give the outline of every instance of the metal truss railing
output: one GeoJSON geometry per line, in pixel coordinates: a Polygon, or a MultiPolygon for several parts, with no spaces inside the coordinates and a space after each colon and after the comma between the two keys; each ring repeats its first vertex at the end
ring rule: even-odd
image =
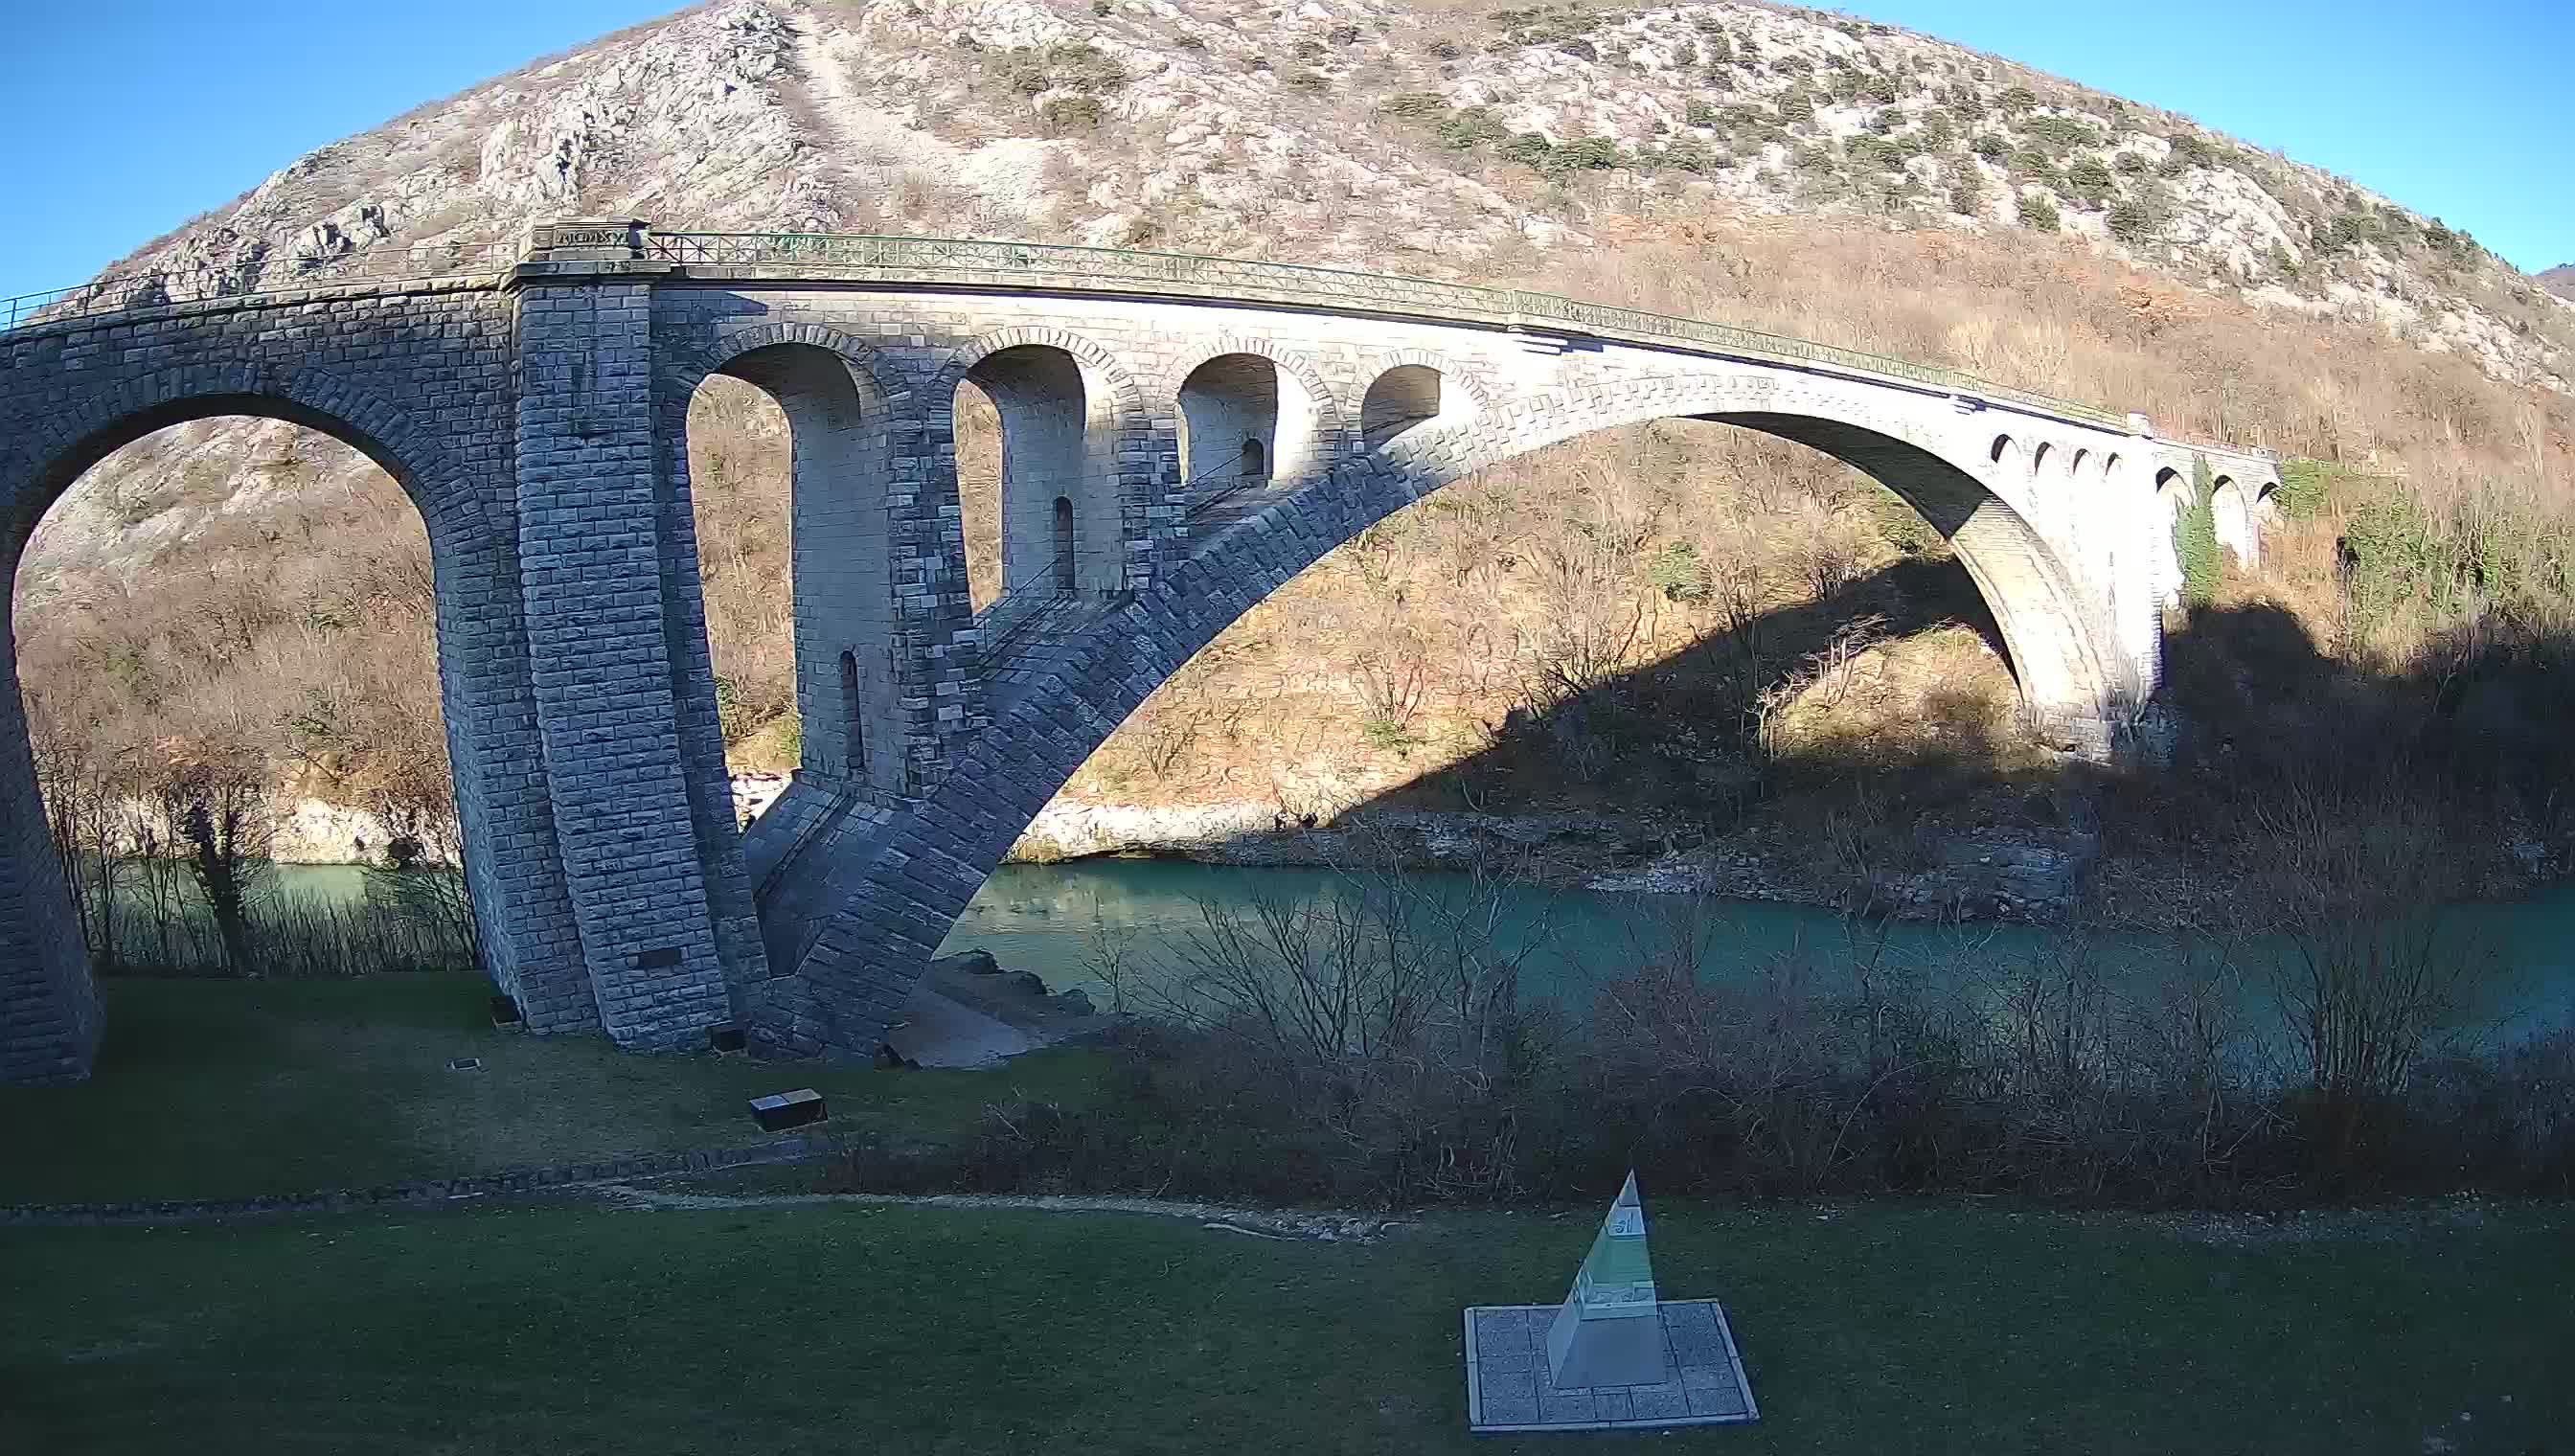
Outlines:
{"type": "Polygon", "coordinates": [[[370,249],[334,256],[258,255],[226,268],[156,269],[110,274],[73,287],[0,299],[0,333],[98,315],[181,304],[251,299],[305,290],[368,283],[428,283],[447,279],[496,278],[516,264],[522,255],[516,244],[461,243],[370,249]]]}
{"type": "Polygon", "coordinates": [[[814,233],[651,232],[643,239],[647,257],[684,266],[720,268],[780,267],[888,282],[1000,284],[1021,287],[1062,287],[1278,302],[1544,331],[1549,328],[1684,344],[1732,356],[1861,372],[2034,407],[2114,429],[2127,429],[2126,414],[1989,381],[1965,372],[1733,326],[1531,292],[1311,266],[1128,250],[992,241],[814,233]]]}

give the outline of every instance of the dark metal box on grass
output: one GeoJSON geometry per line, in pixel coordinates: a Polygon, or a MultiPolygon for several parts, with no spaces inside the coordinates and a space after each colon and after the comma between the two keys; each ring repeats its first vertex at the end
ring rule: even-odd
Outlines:
{"type": "Polygon", "coordinates": [[[815,1089],[804,1088],[751,1099],[750,1106],[755,1119],[764,1131],[778,1131],[822,1121],[826,1118],[826,1105],[822,1094],[815,1089]]]}

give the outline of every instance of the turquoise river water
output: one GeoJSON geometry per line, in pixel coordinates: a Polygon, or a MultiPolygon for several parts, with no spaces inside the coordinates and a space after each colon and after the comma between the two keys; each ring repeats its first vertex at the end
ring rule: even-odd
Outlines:
{"type": "MultiPolygon", "coordinates": [[[[1035,971],[1057,990],[1081,985],[1099,999],[1111,992],[1097,971],[1104,945],[1127,947],[1132,986],[1177,980],[1189,937],[1204,925],[1204,905],[1243,908],[1262,898],[1290,901],[1355,896],[1357,885],[1334,870],[1219,866],[1174,860],[1111,858],[1052,865],[1006,865],[993,875],[948,935],[943,954],[981,946],[1011,969],[1035,971]]],[[[1792,956],[1832,968],[1865,956],[1884,968],[1971,984],[2009,977],[2064,951],[2061,933],[2027,926],[1901,922],[1856,928],[1828,909],[1763,901],[1723,900],[1704,903],[1693,934],[1704,976],[1743,976],[1792,956]]],[[[2447,929],[2478,969],[2465,999],[2462,1027],[2503,1037],[2575,1021],[2575,884],[2519,901],[2461,905],[2450,911],[2447,929]]],[[[1494,924],[1493,942],[1505,952],[1523,949],[1522,989],[1579,1003],[1595,983],[1664,950],[1689,907],[1685,897],[1517,887],[1494,924]]],[[[2179,935],[2124,932],[2095,935],[2087,950],[2109,983],[2144,988],[2208,967],[2208,950],[2179,935]]],[[[363,896],[363,871],[347,866],[281,866],[281,891],[324,898],[363,896]]],[[[1416,871],[1414,885],[1453,903],[1469,893],[1461,877],[1416,871]]],[[[2236,950],[2248,984],[2264,981],[2263,958],[2279,946],[2236,950]]]]}

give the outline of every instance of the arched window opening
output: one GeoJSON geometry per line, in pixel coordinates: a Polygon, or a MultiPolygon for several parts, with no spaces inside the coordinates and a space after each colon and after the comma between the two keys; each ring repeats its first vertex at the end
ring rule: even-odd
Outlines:
{"type": "Polygon", "coordinates": [[[1386,370],[1371,383],[1362,401],[1361,433],[1364,446],[1376,448],[1416,427],[1441,420],[1444,413],[1451,409],[1440,372],[1423,365],[1402,365],[1386,370]]]}
{"type": "Polygon", "coordinates": [[[1997,435],[1990,445],[1988,455],[1989,463],[1999,466],[2006,462],[2014,447],[2011,438],[2007,435],[1997,435]]]}
{"type": "Polygon", "coordinates": [[[2252,565],[2256,555],[2250,507],[2240,486],[2231,477],[2220,476],[2212,483],[2210,501],[2213,525],[2219,546],[2241,565],[2252,565]]]}
{"type": "Polygon", "coordinates": [[[2077,478],[2089,456],[2089,450],[2078,447],[2074,452],[2067,468],[2068,479],[2077,478]]]}
{"type": "Polygon", "coordinates": [[[1054,563],[1052,579],[1055,592],[1060,596],[1072,596],[1077,588],[1076,514],[1070,497],[1059,496],[1055,499],[1053,511],[1053,543],[1054,563]]]}
{"type": "Polygon", "coordinates": [[[2034,478],[2045,471],[2053,446],[2047,442],[2041,442],[2033,450],[2031,472],[2034,478]]]}
{"type": "Polygon", "coordinates": [[[1001,491],[1003,453],[1000,411],[990,395],[970,379],[958,385],[954,400],[954,428],[961,525],[969,598],[972,610],[980,612],[991,605],[1003,591],[1001,491]]]}
{"type": "Polygon", "coordinates": [[[1244,442],[1240,457],[1240,474],[1246,481],[1263,479],[1267,474],[1265,449],[1258,438],[1247,438],[1244,442]]]}
{"type": "Polygon", "coordinates": [[[866,771],[864,706],[860,672],[854,651],[844,650],[839,659],[843,710],[847,739],[845,762],[852,774],[863,777],[866,771]]]}

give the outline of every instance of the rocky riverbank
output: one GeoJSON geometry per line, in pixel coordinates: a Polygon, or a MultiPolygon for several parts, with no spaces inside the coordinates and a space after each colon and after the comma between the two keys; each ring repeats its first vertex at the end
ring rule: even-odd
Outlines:
{"type": "MultiPolygon", "coordinates": [[[[2087,806],[1998,799],[1937,824],[1910,824],[1893,853],[1856,856],[1774,823],[1717,834],[1674,816],[1565,812],[1488,814],[1363,804],[1325,819],[1288,816],[1269,802],[1176,805],[1098,804],[1058,798],[1035,819],[1009,853],[1011,863],[1048,863],[1104,855],[1180,858],[1216,864],[1290,867],[1386,866],[1453,871],[1483,868],[1562,887],[1768,900],[1832,907],[1903,919],[2059,923],[2079,913],[2096,924],[2137,928],[2221,924],[2237,910],[2229,877],[2208,870],[2221,856],[2213,845],[2161,853],[2105,853],[2102,831],[2087,806]]],[[[2479,859],[2476,898],[2498,901],[2526,896],[2575,872],[2575,843],[2552,840],[2525,825],[2507,825],[2492,845],[2462,848],[2479,859]]]]}
{"type": "Polygon", "coordinates": [[[2079,901],[2099,852],[2099,833],[2087,827],[2034,828],[2018,825],[1967,826],[1942,835],[1926,861],[1895,870],[1855,874],[1791,851],[1755,830],[1713,836],[1700,827],[1658,817],[1577,812],[1492,814],[1362,805],[1321,822],[1254,802],[1172,806],[1093,804],[1060,799],[1043,810],[1010,852],[1012,861],[1046,863],[1099,855],[1174,857],[1231,865],[1313,867],[1384,866],[1451,871],[1485,868],[1544,883],[1601,890],[1707,894],[1859,908],[1905,918],[2051,921],[2065,917],[2079,901]]]}

